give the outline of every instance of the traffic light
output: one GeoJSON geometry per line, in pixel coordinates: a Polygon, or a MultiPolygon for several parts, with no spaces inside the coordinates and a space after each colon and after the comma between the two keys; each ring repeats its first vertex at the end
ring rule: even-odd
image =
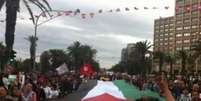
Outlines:
{"type": "Polygon", "coordinates": [[[13,49],[10,54],[10,60],[15,60],[16,56],[16,53],[13,49]]]}
{"type": "Polygon", "coordinates": [[[15,60],[16,56],[16,52],[13,50],[12,49],[9,53],[9,50],[6,50],[5,53],[4,58],[7,62],[11,62],[11,61],[15,60]]]}

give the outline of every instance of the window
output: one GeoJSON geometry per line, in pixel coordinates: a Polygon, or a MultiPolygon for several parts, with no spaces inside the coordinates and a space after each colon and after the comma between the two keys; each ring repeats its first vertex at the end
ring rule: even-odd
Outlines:
{"type": "Polygon", "coordinates": [[[176,34],[176,37],[181,37],[183,35],[181,34],[176,34]]]}
{"type": "Polygon", "coordinates": [[[177,14],[176,17],[182,17],[182,14],[177,14]]]}
{"type": "Polygon", "coordinates": [[[192,32],[192,36],[196,35],[198,32],[194,32],[193,34],[192,32]]]}
{"type": "Polygon", "coordinates": [[[181,21],[177,21],[176,24],[181,24],[183,22],[181,21]]]}
{"type": "Polygon", "coordinates": [[[187,19],[183,21],[185,22],[183,23],[187,23],[190,22],[190,21],[191,20],[187,19]]]}
{"type": "Polygon", "coordinates": [[[160,41],[163,41],[163,39],[160,39],[160,41]]]}
{"type": "Polygon", "coordinates": [[[174,26],[174,24],[170,24],[170,26],[174,26]]]}
{"type": "Polygon", "coordinates": [[[178,51],[183,49],[181,47],[177,47],[176,50],[178,51]]]}
{"type": "Polygon", "coordinates": [[[192,42],[196,42],[198,40],[196,39],[192,39],[192,42]]]}
{"type": "Polygon", "coordinates": [[[167,39],[169,38],[165,38],[165,41],[169,40],[167,39]]]}
{"type": "Polygon", "coordinates": [[[158,42],[158,39],[155,39],[155,42],[158,42]]]}
{"type": "Polygon", "coordinates": [[[184,29],[190,29],[190,26],[185,26],[184,29]]]}
{"type": "Polygon", "coordinates": [[[192,13],[193,15],[197,15],[199,13],[197,11],[193,11],[192,13]]]}
{"type": "Polygon", "coordinates": [[[168,30],[172,31],[175,29],[172,28],[168,30]]]}
{"type": "Polygon", "coordinates": [[[174,37],[169,37],[169,40],[172,40],[173,38],[174,37]]]}
{"type": "Polygon", "coordinates": [[[164,32],[165,31],[161,29],[160,32],[164,32]]]}
{"type": "Polygon", "coordinates": [[[164,43],[164,45],[168,45],[168,43],[164,43]]]}
{"type": "Polygon", "coordinates": [[[165,33],[165,36],[168,36],[168,33],[165,33]]]}
{"type": "Polygon", "coordinates": [[[190,36],[190,33],[184,33],[184,36],[190,36]]]}
{"type": "Polygon", "coordinates": [[[169,42],[169,45],[172,45],[173,43],[174,42],[169,42]]]}
{"type": "Polygon", "coordinates": [[[173,35],[173,33],[169,33],[169,35],[173,35]]]}
{"type": "Polygon", "coordinates": [[[164,43],[160,43],[161,47],[163,44],[164,43]]]}
{"type": "Polygon", "coordinates": [[[183,47],[184,50],[190,50],[190,47],[183,47]]]}
{"type": "Polygon", "coordinates": [[[165,32],[169,31],[167,30],[169,29],[165,29],[165,32]]]}
{"type": "Polygon", "coordinates": [[[163,37],[163,34],[160,34],[161,37],[163,37]]]}
{"type": "Polygon", "coordinates": [[[168,27],[170,25],[166,24],[165,27],[168,27]]]}
{"type": "Polygon", "coordinates": [[[176,30],[182,30],[182,27],[177,27],[176,30]]]}
{"type": "Polygon", "coordinates": [[[195,25],[193,26],[191,27],[193,28],[197,28],[197,26],[195,25]]]}
{"type": "Polygon", "coordinates": [[[184,43],[190,43],[190,40],[184,40],[184,43]]]}
{"type": "Polygon", "coordinates": [[[176,41],[177,44],[181,44],[183,42],[181,41],[176,41]]]}

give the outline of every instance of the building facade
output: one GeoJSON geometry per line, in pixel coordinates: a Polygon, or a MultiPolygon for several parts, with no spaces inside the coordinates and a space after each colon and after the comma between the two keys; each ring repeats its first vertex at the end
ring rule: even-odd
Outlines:
{"type": "MultiPolygon", "coordinates": [[[[176,51],[183,50],[190,51],[192,48],[192,44],[193,44],[201,38],[201,0],[175,0],[175,15],[170,17],[156,19],[154,23],[154,51],[161,51],[167,53],[173,53],[173,55],[176,51]]],[[[180,63],[177,63],[174,67],[176,68],[174,69],[179,69],[180,66],[178,64],[180,63]]]]}
{"type": "Polygon", "coordinates": [[[121,54],[121,62],[124,62],[125,63],[130,60],[130,54],[132,54],[132,53],[135,49],[135,43],[131,43],[127,44],[127,47],[122,49],[121,54]]]}

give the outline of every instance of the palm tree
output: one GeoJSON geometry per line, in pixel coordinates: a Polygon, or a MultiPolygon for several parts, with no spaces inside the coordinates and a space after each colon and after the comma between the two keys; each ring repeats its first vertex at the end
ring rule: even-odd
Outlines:
{"type": "Polygon", "coordinates": [[[31,69],[28,70],[34,69],[35,65],[35,60],[36,46],[37,46],[36,42],[38,39],[38,38],[32,35],[33,36],[29,36],[26,40],[28,40],[30,43],[30,57],[31,63],[30,61],[31,64],[30,65],[31,69]]]}
{"type": "Polygon", "coordinates": [[[157,59],[159,60],[158,64],[159,62],[159,72],[163,71],[162,70],[163,65],[165,60],[165,54],[164,53],[160,51],[157,51],[153,53],[153,55],[154,57],[152,58],[157,59]]]}
{"type": "Polygon", "coordinates": [[[148,53],[150,48],[152,47],[151,42],[148,42],[147,40],[145,41],[141,41],[136,43],[135,47],[135,51],[133,52],[137,52],[135,54],[137,53],[140,64],[142,67],[140,68],[143,68],[142,71],[143,72],[147,71],[146,70],[146,66],[145,68],[146,64],[146,60],[145,62],[146,58],[145,55],[148,53]]]}
{"type": "Polygon", "coordinates": [[[49,8],[51,11],[51,8],[49,4],[46,0],[0,0],[0,11],[4,4],[7,6],[5,6],[6,8],[6,22],[5,39],[6,47],[9,52],[8,53],[8,62],[9,60],[10,54],[13,48],[14,40],[15,27],[16,23],[17,13],[19,11],[20,5],[20,1],[23,2],[29,12],[30,15],[34,25],[35,23],[35,19],[32,11],[30,5],[30,3],[35,5],[36,6],[42,11],[48,11],[49,8]]]}
{"type": "Polygon", "coordinates": [[[201,60],[201,41],[199,41],[195,43],[192,45],[193,58],[194,57],[196,61],[195,60],[196,64],[196,73],[198,70],[198,64],[199,62],[197,61],[201,60]]]}
{"type": "Polygon", "coordinates": [[[74,63],[74,66],[77,67],[73,69],[79,69],[79,67],[85,63],[89,63],[92,64],[96,61],[95,60],[94,58],[97,52],[97,51],[90,46],[86,45],[82,45],[81,43],[77,41],[78,42],[75,42],[67,48],[68,54],[70,58],[71,58],[73,63],[74,63]]]}
{"type": "Polygon", "coordinates": [[[170,68],[170,72],[172,75],[173,71],[173,64],[174,64],[176,60],[174,55],[170,53],[169,53],[165,55],[165,62],[167,62],[169,64],[170,68]]]}
{"type": "Polygon", "coordinates": [[[181,50],[177,52],[177,59],[178,57],[181,61],[181,72],[184,73],[185,73],[186,69],[186,65],[188,57],[188,55],[187,51],[183,50],[181,50]]]}

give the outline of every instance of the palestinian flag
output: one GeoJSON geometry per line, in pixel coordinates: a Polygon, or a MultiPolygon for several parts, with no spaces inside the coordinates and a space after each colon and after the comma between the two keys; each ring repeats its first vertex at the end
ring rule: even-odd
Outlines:
{"type": "Polygon", "coordinates": [[[76,98],[77,99],[72,99],[70,100],[79,101],[132,101],[136,99],[138,99],[142,97],[149,97],[158,98],[159,100],[160,101],[165,101],[160,95],[154,92],[150,91],[141,91],[136,87],[128,83],[127,83],[123,80],[118,80],[114,81],[89,81],[86,85],[85,83],[85,87],[81,85],[80,89],[72,97],[76,98]],[[78,97],[79,94],[81,94],[82,95],[78,97]],[[88,89],[89,86],[90,89],[88,89]],[[87,85],[88,87],[86,87],[87,85]],[[92,86],[94,87],[91,87],[92,86]]]}

